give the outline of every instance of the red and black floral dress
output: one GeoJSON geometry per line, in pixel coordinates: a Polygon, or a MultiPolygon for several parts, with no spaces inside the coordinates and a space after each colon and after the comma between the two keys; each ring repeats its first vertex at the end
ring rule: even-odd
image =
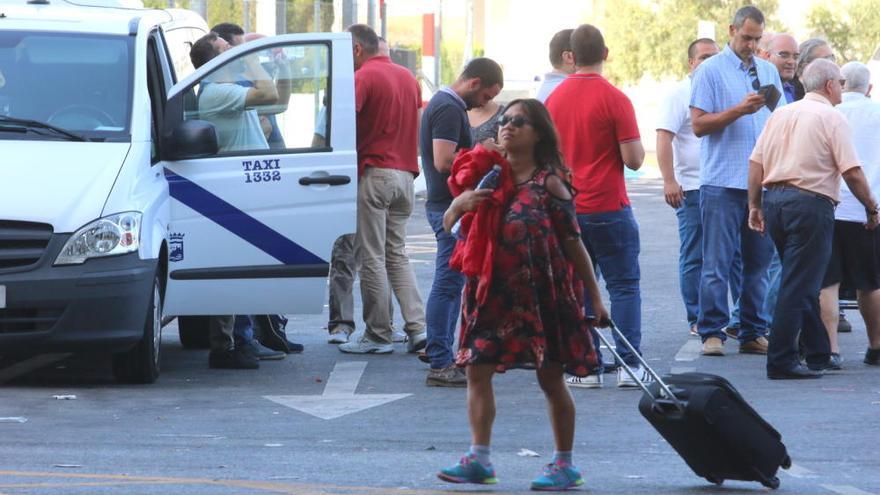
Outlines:
{"type": "Polygon", "coordinates": [[[498,372],[513,368],[542,368],[551,363],[563,364],[565,372],[579,376],[586,376],[596,367],[597,359],[589,325],[584,315],[584,291],[582,282],[562,250],[561,240],[574,237],[581,238],[572,200],[558,199],[545,188],[545,181],[551,171],[539,169],[529,181],[519,185],[504,213],[495,251],[491,284],[484,304],[478,306],[476,294],[477,277],[468,277],[463,294],[460,343],[456,363],[460,366],[471,364],[495,364],[498,372]]]}

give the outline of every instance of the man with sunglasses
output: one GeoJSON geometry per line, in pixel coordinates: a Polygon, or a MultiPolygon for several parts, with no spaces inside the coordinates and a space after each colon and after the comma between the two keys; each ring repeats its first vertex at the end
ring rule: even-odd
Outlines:
{"type": "Polygon", "coordinates": [[[803,99],[775,113],[768,121],[751,154],[748,180],[749,228],[760,234],[769,234],[780,253],[783,266],[779,298],[775,309],[766,368],[769,379],[793,379],[820,378],[825,369],[840,369],[839,359],[831,359],[831,346],[819,313],[819,292],[832,249],[835,206],[839,202],[841,177],[864,209],[866,221],[861,228],[872,230],[878,226],[878,204],[871,191],[852,140],[852,131],[844,115],[833,108],[841,103],[844,80],[839,68],[829,60],[817,59],[805,68],[802,79],[807,94],[803,99]],[[799,362],[797,341],[800,334],[803,341],[806,366],[799,362]]]}
{"type": "Polygon", "coordinates": [[[784,90],[776,66],[754,56],[764,30],[764,15],[755,6],[745,6],[738,10],[729,29],[730,40],[720,54],[704,62],[694,75],[690,104],[692,124],[695,134],[701,137],[700,206],[703,229],[703,263],[700,285],[698,329],[703,344],[702,355],[724,356],[725,329],[729,322],[728,287],[735,255],[739,248],[743,267],[740,304],[739,352],[766,355],[768,343],[765,336],[767,327],[762,308],[768,285],[768,269],[773,249],[769,239],[749,229],[746,221],[748,214],[747,184],[749,156],[770,114],[763,92],[758,92],[762,85],[773,85],[780,94],[784,90]]]}

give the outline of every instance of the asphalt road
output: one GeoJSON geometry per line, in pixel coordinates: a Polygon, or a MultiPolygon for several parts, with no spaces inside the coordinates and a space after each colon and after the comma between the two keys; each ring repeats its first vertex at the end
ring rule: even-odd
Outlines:
{"type": "MultiPolygon", "coordinates": [[[[501,482],[493,487],[447,485],[435,479],[437,469],[455,462],[469,445],[464,389],[425,388],[426,368],[398,344],[393,355],[367,357],[344,355],[325,342],[326,315],[292,316],[288,337],[307,346],[305,353],[276,362],[264,362],[258,371],[219,371],[207,369],[207,352],[183,350],[173,323],[163,331],[163,374],[153,386],[115,385],[106,359],[99,356],[44,356],[22,362],[0,361],[0,494],[320,494],[527,493],[528,484],[553,452],[552,440],[542,397],[533,372],[515,371],[496,377],[498,412],[494,431],[493,460],[501,482]]],[[[735,343],[727,343],[728,357],[699,358],[697,339],[689,337],[677,285],[677,234],[674,213],[663,203],[661,182],[644,178],[629,183],[635,211],[641,227],[644,353],[659,372],[693,369],[727,376],[747,399],[782,434],[795,465],[781,475],[780,494],[880,495],[880,370],[860,363],[866,343],[863,323],[856,311],[847,313],[855,331],[840,338],[846,370],[809,382],[772,382],[765,379],[763,357],[735,354],[735,343]]],[[[578,409],[575,461],[585,472],[584,493],[673,494],[721,494],[765,492],[757,483],[729,482],[719,488],[696,477],[636,410],[640,392],[615,389],[613,375],[607,375],[603,390],[573,390],[578,409]]],[[[410,223],[409,247],[423,297],[428,295],[433,267],[433,240],[420,202],[410,223]]]]}

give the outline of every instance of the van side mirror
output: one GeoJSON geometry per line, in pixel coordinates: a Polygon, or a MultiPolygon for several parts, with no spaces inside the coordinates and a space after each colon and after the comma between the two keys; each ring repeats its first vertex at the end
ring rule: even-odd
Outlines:
{"type": "Polygon", "coordinates": [[[186,120],[179,123],[172,131],[166,142],[166,159],[173,160],[211,157],[217,154],[219,149],[215,127],[212,123],[202,120],[186,120]]]}

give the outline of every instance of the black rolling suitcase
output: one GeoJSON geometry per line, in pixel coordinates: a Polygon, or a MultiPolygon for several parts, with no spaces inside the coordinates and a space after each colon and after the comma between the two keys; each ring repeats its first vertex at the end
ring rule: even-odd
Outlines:
{"type": "MultiPolygon", "coordinates": [[[[774,490],[781,484],[776,475],[779,468],[789,469],[791,462],[780,434],[753,409],[727,380],[720,376],[702,373],[687,373],[666,375],[661,379],[639,355],[640,364],[656,379],[654,384],[643,386],[631,369],[624,364],[624,369],[641,386],[645,394],[639,404],[639,411],[679,454],[696,474],[710,482],[719,485],[726,480],[756,481],[774,490]]],[[[613,324],[610,328],[633,353],[632,346],[613,324]]],[[[597,331],[599,337],[621,363],[618,354],[602,334],[597,331]]]]}

